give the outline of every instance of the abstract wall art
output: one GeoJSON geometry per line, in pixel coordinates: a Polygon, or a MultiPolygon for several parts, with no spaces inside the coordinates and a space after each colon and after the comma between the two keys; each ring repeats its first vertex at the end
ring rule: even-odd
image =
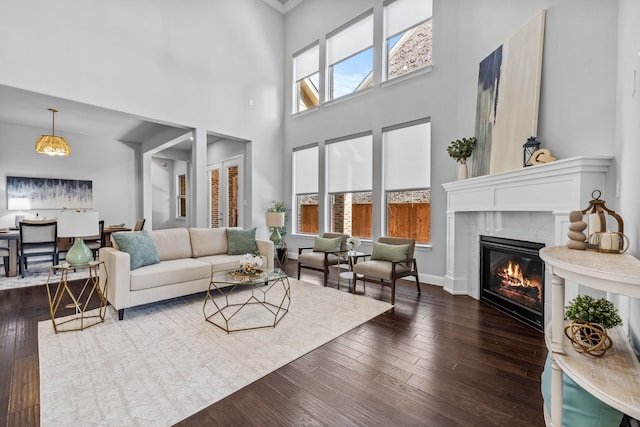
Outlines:
{"type": "Polygon", "coordinates": [[[481,61],[479,70],[475,133],[477,140],[476,148],[472,156],[472,176],[500,173],[522,168],[523,145],[530,136],[537,136],[538,117],[544,34],[545,10],[541,10],[539,14],[506,40],[503,44],[481,61]]]}
{"type": "Polygon", "coordinates": [[[88,180],[75,180],[52,178],[39,178],[7,176],[7,198],[30,198],[31,210],[60,209],[64,208],[75,209],[92,209],[92,181],[88,180]]]}

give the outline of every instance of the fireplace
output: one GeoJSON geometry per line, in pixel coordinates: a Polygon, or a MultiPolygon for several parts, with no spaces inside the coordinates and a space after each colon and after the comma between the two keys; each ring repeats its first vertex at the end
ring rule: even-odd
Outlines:
{"type": "Polygon", "coordinates": [[[541,331],[544,326],[544,278],[545,266],[538,254],[539,249],[544,248],[544,244],[498,237],[480,235],[480,272],[481,300],[541,331]]]}

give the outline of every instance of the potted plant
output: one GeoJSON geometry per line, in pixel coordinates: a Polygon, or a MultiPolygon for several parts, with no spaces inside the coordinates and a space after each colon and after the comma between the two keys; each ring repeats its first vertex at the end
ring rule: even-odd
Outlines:
{"type": "Polygon", "coordinates": [[[571,322],[565,329],[565,333],[571,340],[578,351],[587,353],[598,356],[602,355],[611,347],[612,343],[607,333],[607,329],[623,324],[617,309],[612,302],[604,298],[596,299],[588,295],[578,295],[565,306],[566,316],[571,322]]]}
{"type": "Polygon", "coordinates": [[[459,179],[466,179],[468,175],[466,163],[468,158],[470,157],[477,141],[478,140],[474,137],[469,138],[463,138],[451,142],[447,149],[448,155],[460,164],[459,169],[459,179]]]}

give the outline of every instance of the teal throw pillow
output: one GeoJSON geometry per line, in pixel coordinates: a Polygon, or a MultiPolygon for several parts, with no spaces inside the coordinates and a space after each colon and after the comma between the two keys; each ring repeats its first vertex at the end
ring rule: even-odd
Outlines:
{"type": "Polygon", "coordinates": [[[326,238],[316,237],[314,242],[313,251],[316,252],[332,252],[341,250],[342,237],[330,238],[326,238]]]}
{"type": "MultiPolygon", "coordinates": [[[[601,401],[586,391],[565,374],[563,372],[563,414],[562,427],[571,427],[575,426],[586,427],[600,427],[617,426],[621,425],[624,414],[612,407],[601,401]]],[[[541,388],[544,404],[549,414],[551,413],[551,363],[551,358],[548,354],[541,379],[541,388]]]]}
{"type": "Polygon", "coordinates": [[[258,252],[255,235],[256,231],[256,227],[248,230],[229,228],[226,229],[227,239],[228,255],[241,255],[249,253],[254,254],[258,252]]]}
{"type": "Polygon", "coordinates": [[[156,264],[160,262],[155,245],[153,241],[146,231],[142,230],[137,232],[118,232],[111,234],[116,243],[120,251],[129,253],[130,257],[130,270],[134,270],[141,267],[148,265],[156,264]]]}
{"type": "Polygon", "coordinates": [[[410,245],[408,244],[396,245],[392,245],[373,241],[371,260],[394,261],[403,261],[407,259],[409,249],[410,245]]]}

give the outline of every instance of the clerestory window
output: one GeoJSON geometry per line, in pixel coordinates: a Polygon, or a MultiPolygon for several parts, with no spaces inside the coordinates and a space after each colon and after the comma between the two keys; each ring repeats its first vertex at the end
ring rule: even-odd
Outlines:
{"type": "Polygon", "coordinates": [[[373,13],[370,11],[328,35],[327,40],[328,88],[328,99],[332,100],[358,91],[370,86],[373,67],[373,13]]]}
{"type": "Polygon", "coordinates": [[[419,69],[432,65],[432,0],[389,0],[384,3],[384,21],[386,68],[386,79],[389,80],[419,69]]]}

